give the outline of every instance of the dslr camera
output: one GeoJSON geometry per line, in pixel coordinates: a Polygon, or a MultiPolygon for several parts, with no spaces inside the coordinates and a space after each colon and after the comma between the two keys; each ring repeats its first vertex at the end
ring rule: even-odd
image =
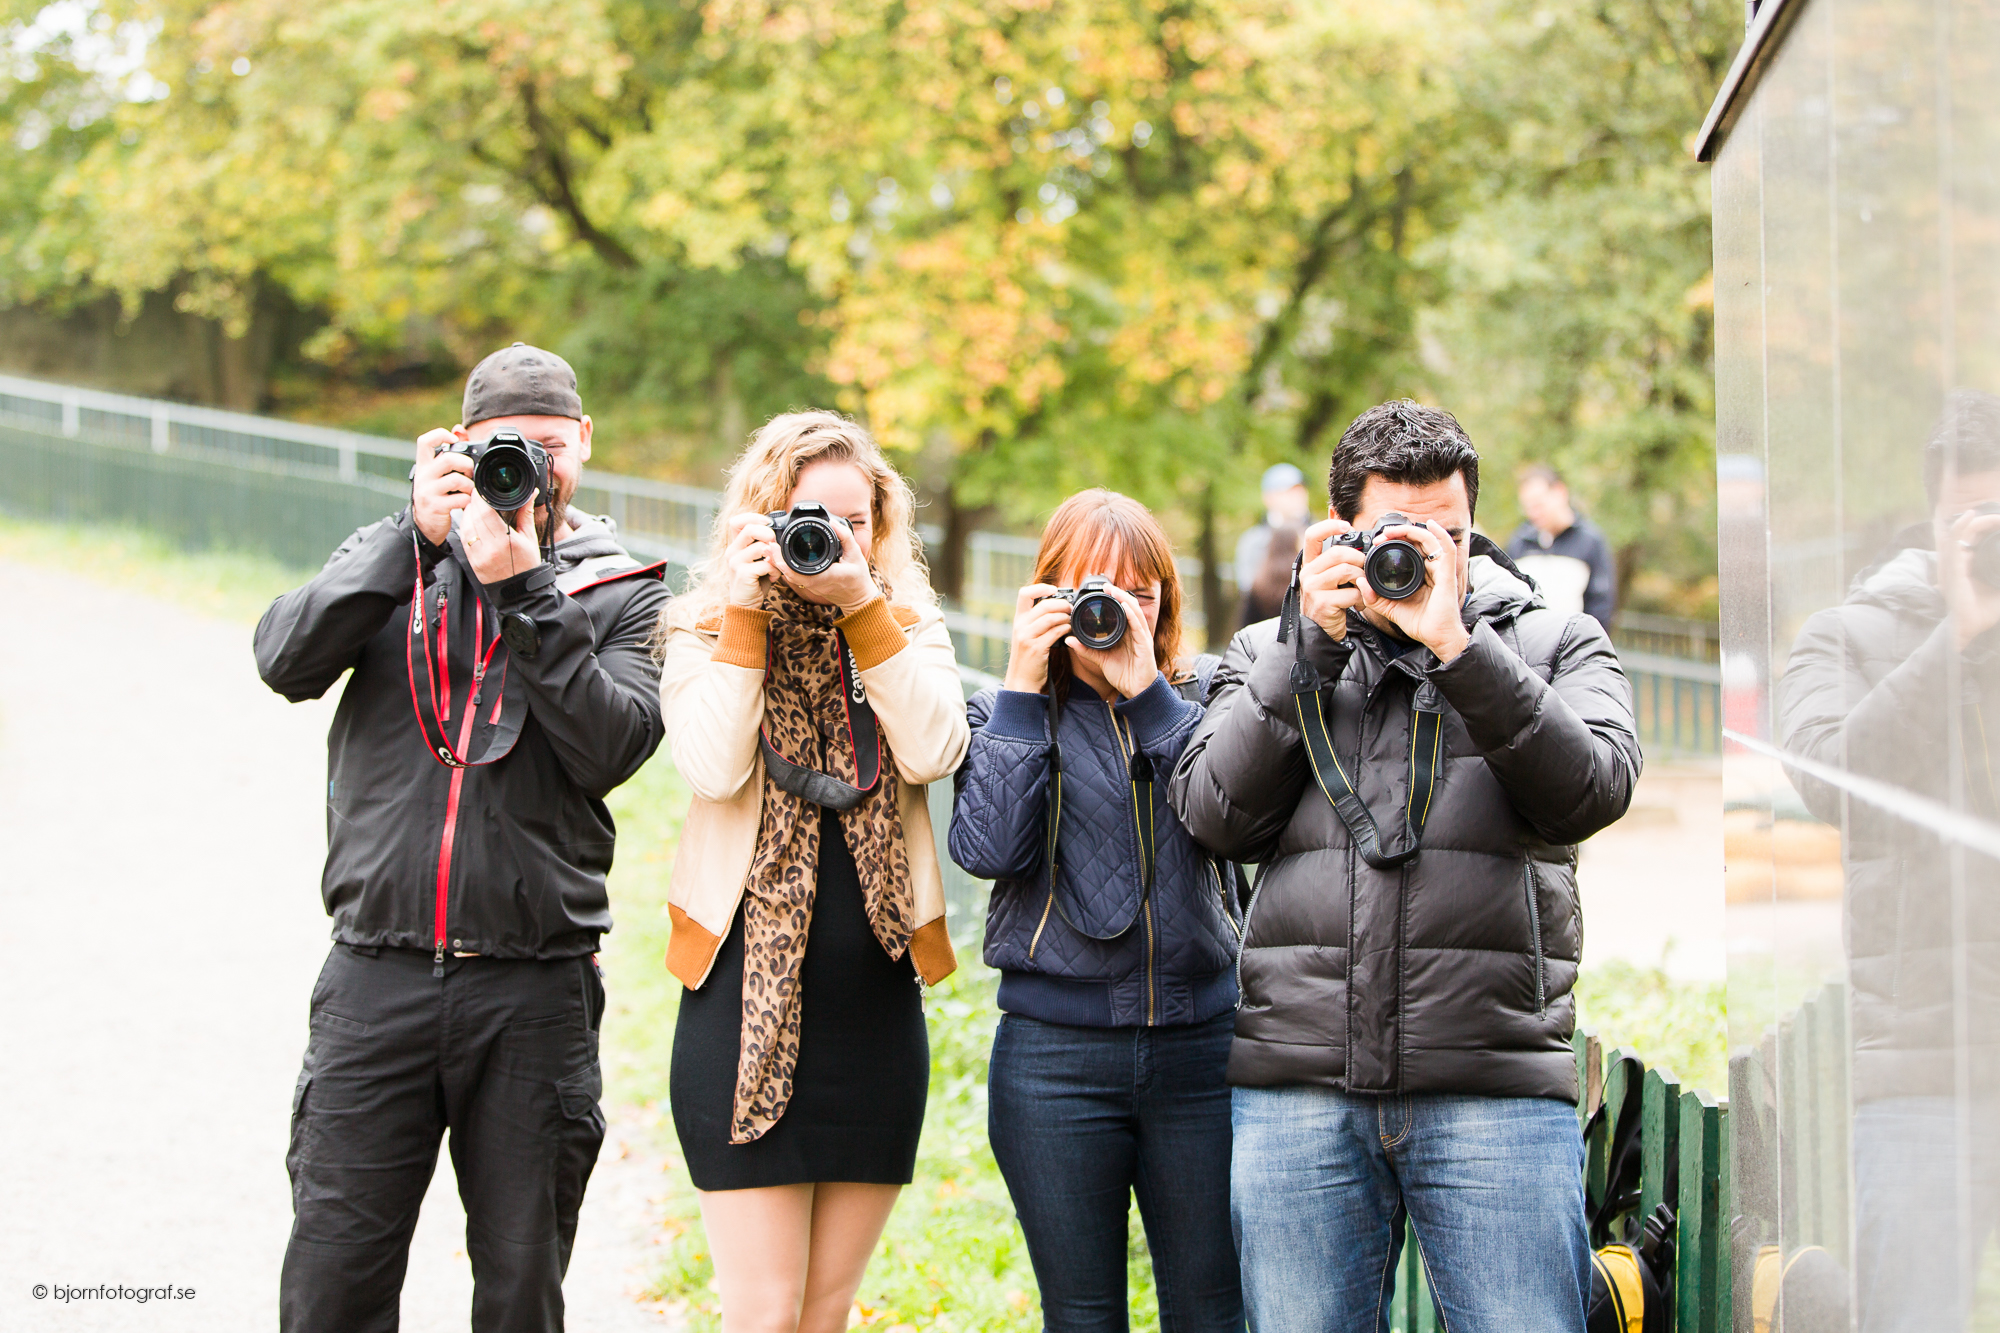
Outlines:
{"type": "Polygon", "coordinates": [[[1397,512],[1382,515],[1375,527],[1365,532],[1353,531],[1336,536],[1331,543],[1356,549],[1365,556],[1364,573],[1370,587],[1376,595],[1389,600],[1405,600],[1415,595],[1426,583],[1425,556],[1421,548],[1404,538],[1383,538],[1382,533],[1389,528],[1420,525],[1397,512]]]}
{"type": "Polygon", "coordinates": [[[435,453],[457,452],[472,459],[474,492],[499,514],[514,514],[538,494],[546,504],[553,493],[550,482],[550,453],[538,443],[513,430],[503,430],[477,441],[452,441],[438,447],[435,453]]]}
{"type": "Polygon", "coordinates": [[[767,515],[785,564],[796,574],[810,576],[823,573],[839,562],[842,554],[842,541],[834,526],[851,533],[851,526],[846,519],[830,514],[822,503],[806,502],[794,506],[789,512],[772,512],[767,515]]]}
{"type": "Polygon", "coordinates": [[[1123,607],[1110,593],[1111,582],[1108,576],[1096,575],[1085,579],[1077,588],[1058,588],[1053,596],[1071,603],[1071,631],[1080,643],[1092,649],[1108,649],[1120,643],[1127,633],[1127,618],[1123,607]]]}

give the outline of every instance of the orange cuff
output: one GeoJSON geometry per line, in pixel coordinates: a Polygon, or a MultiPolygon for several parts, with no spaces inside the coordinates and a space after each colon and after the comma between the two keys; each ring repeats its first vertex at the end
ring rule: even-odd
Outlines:
{"type": "Polygon", "coordinates": [[[935,985],[950,975],[957,969],[957,962],[944,917],[940,916],[916,929],[910,941],[909,950],[914,967],[927,985],[935,985]]]}
{"type": "Polygon", "coordinates": [[[698,988],[706,976],[721,942],[720,938],[699,925],[678,906],[670,904],[668,911],[671,929],[670,940],[664,960],[668,971],[690,989],[698,988]]]}
{"type": "Polygon", "coordinates": [[[772,616],[770,612],[731,604],[725,609],[720,636],[710,660],[762,671],[767,666],[768,627],[772,616]]]}
{"type": "Polygon", "coordinates": [[[837,623],[862,670],[878,666],[908,646],[909,638],[892,613],[885,598],[878,595],[853,613],[842,617],[837,623]]]}

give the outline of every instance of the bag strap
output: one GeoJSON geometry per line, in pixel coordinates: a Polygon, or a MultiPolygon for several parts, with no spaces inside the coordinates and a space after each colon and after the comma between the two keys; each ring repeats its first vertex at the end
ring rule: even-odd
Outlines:
{"type": "Polygon", "coordinates": [[[1397,846],[1385,851],[1375,819],[1337,756],[1325,715],[1324,684],[1316,667],[1306,658],[1300,595],[1301,552],[1294,562],[1292,577],[1281,609],[1279,641],[1291,640],[1294,646],[1291,685],[1299,725],[1317,784],[1340,816],[1363,859],[1374,868],[1391,870],[1417,858],[1441,766],[1442,711],[1422,706],[1429,690],[1419,688],[1413,714],[1410,747],[1410,786],[1404,814],[1405,831],[1397,846]]]}
{"type": "Polygon", "coordinates": [[[860,786],[850,785],[829,775],[791,762],[775,749],[761,724],[759,730],[760,751],[767,770],[779,788],[812,803],[841,813],[854,808],[880,783],[882,772],[882,747],[878,723],[861,681],[858,665],[843,636],[836,630],[841,685],[849,740],[855,755],[860,786]]]}

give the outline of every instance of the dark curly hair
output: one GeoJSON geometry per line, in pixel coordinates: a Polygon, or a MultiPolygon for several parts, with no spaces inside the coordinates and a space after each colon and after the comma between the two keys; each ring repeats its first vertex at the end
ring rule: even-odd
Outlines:
{"type": "Polygon", "coordinates": [[[1329,499],[1337,515],[1351,524],[1359,512],[1362,491],[1371,475],[1398,483],[1425,485],[1445,480],[1455,473],[1463,475],[1470,513],[1476,513],[1479,479],[1479,455],[1453,414],[1401,398],[1365,410],[1346,429],[1333,452],[1329,472],[1329,499]]]}

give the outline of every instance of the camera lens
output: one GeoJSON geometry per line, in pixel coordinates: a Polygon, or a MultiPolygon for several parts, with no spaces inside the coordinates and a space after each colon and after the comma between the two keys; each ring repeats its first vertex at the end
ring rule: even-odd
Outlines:
{"type": "Polygon", "coordinates": [[[1366,561],[1365,574],[1370,586],[1378,596],[1393,600],[1402,600],[1414,595],[1424,584],[1424,558],[1412,544],[1402,541],[1391,541],[1377,545],[1366,561]]]}
{"type": "Polygon", "coordinates": [[[1101,593],[1091,593],[1081,598],[1074,607],[1071,618],[1072,630],[1080,642],[1093,649],[1111,648],[1123,640],[1127,628],[1126,617],[1122,608],[1111,596],[1101,593]]]}
{"type": "Polygon", "coordinates": [[[525,450],[514,444],[494,444],[486,450],[475,467],[474,480],[476,492],[496,511],[506,513],[517,511],[527,504],[536,488],[536,472],[532,460],[525,450]]]}
{"type": "Polygon", "coordinates": [[[824,572],[838,562],[841,546],[830,525],[814,519],[801,519],[789,524],[784,539],[784,554],[786,563],[796,574],[815,575],[824,572]]]}

